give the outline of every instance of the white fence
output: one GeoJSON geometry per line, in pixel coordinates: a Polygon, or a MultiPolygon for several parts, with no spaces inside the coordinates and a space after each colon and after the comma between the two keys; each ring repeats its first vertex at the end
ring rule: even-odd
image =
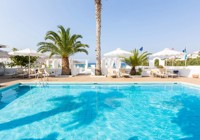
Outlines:
{"type": "Polygon", "coordinates": [[[192,78],[193,73],[194,74],[198,74],[200,77],[200,66],[185,66],[187,67],[181,66],[183,67],[177,66],[166,66],[167,69],[172,70],[178,70],[179,71],[179,75],[183,77],[187,77],[192,78]]]}
{"type": "MultiPolygon", "coordinates": [[[[49,73],[56,76],[61,75],[61,69],[57,68],[57,69],[50,68],[52,69],[48,69],[49,73]]],[[[6,74],[9,74],[16,73],[16,72],[18,68],[6,68],[5,71],[6,74]]]]}
{"type": "MultiPolygon", "coordinates": [[[[166,69],[171,71],[175,70],[178,70],[179,72],[179,76],[184,77],[192,78],[192,75],[195,74],[199,74],[200,77],[200,66],[186,66],[188,67],[181,66],[183,67],[177,66],[167,66],[164,68],[168,68],[166,69]]],[[[61,69],[57,68],[59,69],[49,69],[50,72],[55,74],[56,75],[60,75],[61,73],[61,69]]],[[[6,73],[12,73],[16,72],[16,68],[6,68],[6,73]]],[[[144,67],[142,68],[146,68],[148,67],[144,67]]],[[[130,70],[129,68],[128,70],[130,70]]],[[[149,75],[148,73],[147,75],[149,75]]]]}

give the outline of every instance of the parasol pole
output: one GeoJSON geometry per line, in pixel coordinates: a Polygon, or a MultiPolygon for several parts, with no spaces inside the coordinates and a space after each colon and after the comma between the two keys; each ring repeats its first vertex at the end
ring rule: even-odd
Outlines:
{"type": "Polygon", "coordinates": [[[185,60],[185,68],[186,66],[187,60],[185,60]]]}
{"type": "Polygon", "coordinates": [[[28,73],[30,77],[30,53],[29,55],[29,68],[28,73]]]}

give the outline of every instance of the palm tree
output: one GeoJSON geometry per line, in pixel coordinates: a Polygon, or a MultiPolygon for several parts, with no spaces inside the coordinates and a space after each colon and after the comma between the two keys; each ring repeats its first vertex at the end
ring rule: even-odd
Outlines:
{"type": "Polygon", "coordinates": [[[52,57],[54,55],[60,55],[62,58],[62,75],[69,75],[71,72],[69,65],[69,57],[74,54],[80,52],[82,52],[88,54],[88,50],[87,52],[86,48],[90,47],[86,44],[82,44],[81,41],[79,41],[77,40],[83,37],[80,35],[73,34],[72,36],[70,33],[70,28],[66,29],[62,26],[58,26],[59,30],[58,33],[57,33],[53,31],[49,31],[46,33],[45,40],[49,40],[49,42],[39,42],[38,44],[39,48],[38,51],[42,53],[50,52],[50,57],[52,57]]]}
{"type": "Polygon", "coordinates": [[[130,75],[136,75],[136,66],[142,65],[148,61],[148,57],[150,54],[151,53],[143,52],[141,55],[137,49],[134,49],[132,52],[131,50],[132,56],[126,58],[124,57],[123,61],[127,64],[132,67],[130,73],[130,75]]]}
{"type": "Polygon", "coordinates": [[[102,5],[101,0],[95,0],[95,5],[96,21],[96,62],[95,75],[101,75],[101,45],[100,47],[101,43],[101,13],[102,5]]]}

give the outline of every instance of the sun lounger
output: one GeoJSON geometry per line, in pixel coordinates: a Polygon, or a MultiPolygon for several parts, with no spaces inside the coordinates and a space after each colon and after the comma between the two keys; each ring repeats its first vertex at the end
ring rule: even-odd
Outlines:
{"type": "Polygon", "coordinates": [[[50,71],[49,69],[45,69],[43,74],[44,74],[49,77],[55,77],[59,76],[59,75],[56,70],[50,71]]]}
{"type": "Polygon", "coordinates": [[[117,74],[116,71],[115,71],[112,69],[108,69],[108,75],[106,76],[109,76],[113,78],[117,78],[117,74]]]}
{"type": "Polygon", "coordinates": [[[126,70],[124,69],[119,69],[120,74],[119,72],[120,76],[121,77],[130,78],[130,74],[126,73],[126,70]]]}
{"type": "Polygon", "coordinates": [[[38,69],[37,72],[38,76],[37,74],[37,78],[43,78],[44,70],[45,69],[38,69]]]}
{"type": "Polygon", "coordinates": [[[27,72],[23,72],[25,73],[17,74],[16,77],[21,77],[19,78],[23,77],[21,78],[27,78],[28,77],[28,73],[27,72]]]}
{"type": "Polygon", "coordinates": [[[45,80],[49,80],[49,78],[48,78],[50,75],[48,71],[46,70],[44,70],[43,77],[47,79],[45,80]]]}
{"type": "Polygon", "coordinates": [[[17,69],[16,77],[18,77],[22,78],[20,77],[24,78],[28,77],[28,72],[24,70],[20,69],[17,69]]]}
{"type": "Polygon", "coordinates": [[[29,78],[30,77],[32,77],[37,78],[38,74],[35,70],[30,70],[29,78]]]}
{"type": "Polygon", "coordinates": [[[4,76],[12,77],[12,78],[16,77],[16,73],[14,72],[12,73],[5,73],[4,76]]]}
{"type": "Polygon", "coordinates": [[[37,78],[43,78],[41,79],[46,78],[47,81],[49,79],[47,78],[51,75],[50,74],[46,69],[39,69],[37,73],[37,78]]]}
{"type": "Polygon", "coordinates": [[[0,84],[0,87],[4,87],[5,85],[4,84],[0,84]]]}
{"type": "Polygon", "coordinates": [[[156,73],[158,73],[158,69],[151,69],[150,75],[154,77],[156,77],[156,73]]]}
{"type": "Polygon", "coordinates": [[[174,78],[178,77],[178,74],[173,73],[169,72],[167,72],[168,77],[170,77],[174,78]]]}
{"type": "Polygon", "coordinates": [[[162,78],[167,78],[169,76],[167,74],[161,73],[155,73],[156,76],[162,78]]]}
{"type": "Polygon", "coordinates": [[[165,78],[169,76],[165,73],[164,74],[164,71],[161,72],[159,69],[152,69],[151,72],[152,76],[155,77],[165,78]]]}

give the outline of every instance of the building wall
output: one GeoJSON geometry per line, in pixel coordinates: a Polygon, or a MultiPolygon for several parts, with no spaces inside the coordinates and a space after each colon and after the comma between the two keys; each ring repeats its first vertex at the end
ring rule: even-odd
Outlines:
{"type": "Polygon", "coordinates": [[[192,78],[192,75],[195,74],[199,74],[200,76],[200,66],[186,66],[188,67],[181,66],[183,67],[177,66],[167,66],[165,67],[169,70],[178,70],[179,71],[179,75],[183,77],[187,77],[192,78]]]}

